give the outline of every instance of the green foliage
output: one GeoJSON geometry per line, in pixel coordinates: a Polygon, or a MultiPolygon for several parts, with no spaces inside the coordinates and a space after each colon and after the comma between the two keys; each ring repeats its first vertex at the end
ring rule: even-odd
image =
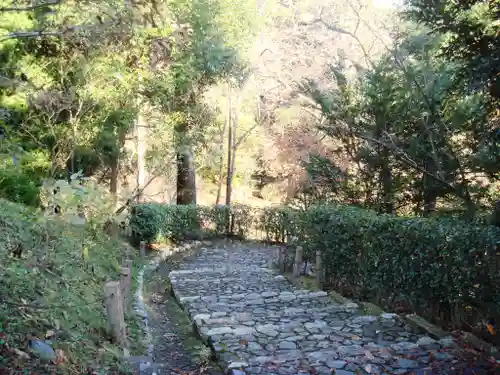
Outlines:
{"type": "Polygon", "coordinates": [[[26,152],[12,150],[8,150],[3,147],[0,156],[0,197],[17,203],[21,203],[33,207],[37,207],[40,202],[39,196],[41,183],[41,179],[47,175],[50,168],[50,164],[45,153],[36,151],[26,152]]]}
{"type": "Polygon", "coordinates": [[[209,236],[217,236],[230,235],[242,238],[250,237],[254,222],[254,215],[250,207],[239,205],[234,205],[229,209],[224,206],[213,207],[190,205],[169,205],[153,203],[137,204],[132,207],[129,222],[132,243],[137,244],[141,241],[146,241],[147,243],[160,242],[166,239],[178,241],[209,236]]]}
{"type": "Polygon", "coordinates": [[[427,26],[436,34],[443,36],[439,49],[440,54],[452,60],[461,62],[465,64],[464,69],[461,70],[461,75],[470,80],[476,85],[484,85],[488,87],[492,97],[500,99],[500,81],[498,77],[498,65],[500,61],[500,4],[498,0],[482,0],[462,1],[442,0],[436,5],[425,0],[408,0],[409,7],[406,13],[409,18],[427,26]]]}
{"type": "Polygon", "coordinates": [[[39,194],[40,190],[39,181],[13,165],[3,165],[0,169],[0,197],[7,199],[13,202],[25,204],[29,206],[36,207],[40,203],[39,194]]]}
{"type": "MultiPolygon", "coordinates": [[[[122,355],[119,346],[111,342],[103,297],[104,284],[110,280],[120,280],[119,266],[123,256],[138,262],[137,251],[118,240],[110,238],[103,233],[72,225],[58,218],[42,216],[22,206],[0,199],[2,209],[0,213],[0,255],[2,259],[0,270],[0,287],[2,294],[0,301],[0,332],[4,333],[4,339],[10,348],[26,351],[26,341],[29,335],[35,335],[42,339],[50,335],[54,349],[61,350],[66,358],[59,366],[60,373],[83,374],[89,365],[89,360],[102,357],[101,366],[118,365],[122,355]]],[[[43,368],[37,368],[36,361],[21,361],[16,355],[10,357],[0,341],[0,368],[15,368],[16,364],[8,361],[13,360],[28,373],[43,373],[43,368]]],[[[127,324],[130,329],[131,343],[140,342],[139,331],[133,316],[127,316],[127,324]]],[[[137,354],[143,349],[134,344],[131,351],[137,354]]]]}
{"type": "Polygon", "coordinates": [[[64,180],[45,180],[41,190],[41,199],[43,206],[49,208],[50,213],[55,206],[60,207],[62,217],[69,221],[80,215],[85,217],[86,223],[95,228],[100,227],[109,220],[113,218],[115,206],[112,196],[107,190],[97,184],[93,181],[84,177],[78,172],[70,176],[70,181],[64,180]],[[56,194],[52,193],[55,190],[59,192],[56,194]]]}
{"type": "Polygon", "coordinates": [[[263,221],[268,238],[283,241],[283,234],[298,236],[299,243],[304,247],[305,258],[311,261],[316,250],[321,250],[323,254],[327,283],[342,293],[362,299],[374,300],[392,309],[402,303],[433,321],[438,317],[451,324],[461,325],[465,319],[470,324],[477,323],[486,316],[498,316],[500,309],[500,273],[498,267],[498,245],[500,241],[500,229],[493,226],[475,225],[458,220],[416,218],[411,219],[386,215],[378,215],[374,212],[351,207],[333,206],[316,206],[302,212],[283,208],[265,211],[263,221]]]}
{"type": "Polygon", "coordinates": [[[299,211],[283,207],[272,207],[270,208],[264,209],[263,213],[259,221],[259,227],[266,235],[266,240],[274,242],[286,242],[289,237],[295,234],[297,229],[298,229],[297,222],[299,218],[299,211]]]}
{"type": "Polygon", "coordinates": [[[328,182],[309,190],[309,194],[318,202],[322,200],[362,205],[382,213],[408,213],[427,214],[446,204],[462,205],[471,218],[478,208],[490,207],[492,199],[491,190],[498,176],[500,155],[496,142],[497,136],[496,124],[486,87],[471,86],[462,76],[464,68],[463,62],[456,60],[451,61],[440,54],[441,36],[431,35],[421,25],[407,30],[404,39],[396,41],[394,50],[390,51],[356,82],[349,83],[340,66],[332,70],[339,87],[333,92],[326,94],[310,83],[305,88],[318,103],[326,120],[321,123],[320,130],[327,135],[335,146],[330,164],[313,159],[307,171],[310,181],[328,182]],[[346,166],[343,182],[332,173],[337,157],[346,166]]]}

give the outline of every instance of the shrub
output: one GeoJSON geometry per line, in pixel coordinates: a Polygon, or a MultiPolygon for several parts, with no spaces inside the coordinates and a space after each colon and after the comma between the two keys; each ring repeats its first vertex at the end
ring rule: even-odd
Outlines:
{"type": "Polygon", "coordinates": [[[159,242],[167,238],[177,242],[188,239],[197,239],[208,236],[234,235],[243,238],[248,237],[254,216],[248,206],[236,205],[230,207],[222,206],[211,207],[191,205],[167,205],[156,203],[136,204],[131,210],[129,221],[132,237],[132,241],[135,245],[142,240],[148,243],[159,242]]]}
{"type": "MultiPolygon", "coordinates": [[[[103,298],[103,287],[108,280],[120,280],[119,268],[122,257],[137,261],[137,251],[116,238],[110,238],[103,233],[97,235],[86,227],[74,226],[59,217],[51,217],[19,205],[0,199],[0,255],[2,262],[0,269],[0,331],[3,335],[0,345],[0,369],[21,368],[27,374],[37,374],[46,373],[46,368],[32,360],[25,360],[7,349],[5,344],[24,351],[28,335],[35,335],[43,339],[50,332],[57,333],[57,339],[52,341],[53,349],[61,350],[67,358],[54,372],[67,374],[85,374],[90,360],[101,354],[103,367],[120,365],[120,347],[115,343],[111,343],[103,298]]],[[[145,349],[140,346],[141,336],[135,315],[127,313],[126,317],[132,345],[131,354],[138,354],[145,349]]]]}
{"type": "Polygon", "coordinates": [[[290,236],[297,235],[296,233],[298,229],[297,223],[300,218],[300,212],[301,211],[285,207],[271,207],[263,210],[261,215],[260,215],[258,228],[263,231],[268,242],[287,242],[290,236]]]}
{"type": "Polygon", "coordinates": [[[38,206],[40,202],[39,196],[40,188],[38,183],[29,175],[13,166],[8,165],[0,166],[0,197],[4,198],[13,202],[20,203],[34,207],[38,206]]]}
{"type": "Polygon", "coordinates": [[[486,317],[500,317],[500,272],[499,261],[500,229],[493,226],[471,224],[463,221],[416,218],[411,219],[377,214],[371,211],[351,207],[329,206],[317,206],[302,212],[284,208],[266,210],[261,219],[267,237],[281,241],[292,232],[296,235],[304,249],[306,259],[313,260],[314,250],[322,250],[327,283],[344,294],[363,299],[373,300],[389,308],[395,308],[402,304],[408,308],[432,320],[444,320],[460,327],[465,319],[471,325],[486,317]]]}
{"type": "Polygon", "coordinates": [[[332,206],[313,206],[306,210],[298,210],[285,207],[273,207],[257,212],[245,206],[226,207],[174,206],[147,203],[134,206],[131,214],[130,221],[135,241],[145,240],[151,242],[166,237],[176,240],[183,240],[191,236],[222,235],[237,235],[248,238],[253,228],[261,230],[266,240],[281,243],[288,242],[294,235],[304,250],[304,261],[314,261],[315,250],[322,250],[327,284],[342,293],[359,299],[372,300],[391,310],[403,306],[422,315],[431,320],[442,320],[460,327],[466,319],[468,324],[476,324],[486,317],[500,318],[500,273],[499,266],[500,228],[457,220],[396,217],[354,207],[332,206]]]}
{"type": "Polygon", "coordinates": [[[165,224],[164,223],[166,215],[167,207],[162,205],[151,203],[144,204],[139,204],[132,207],[129,219],[129,225],[131,233],[131,237],[132,243],[136,245],[143,240],[149,243],[155,241],[158,237],[162,235],[165,224]]]}

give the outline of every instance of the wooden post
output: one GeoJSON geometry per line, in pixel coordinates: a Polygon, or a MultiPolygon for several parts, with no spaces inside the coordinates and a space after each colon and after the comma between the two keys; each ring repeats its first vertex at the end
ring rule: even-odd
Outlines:
{"type": "Polygon", "coordinates": [[[145,241],[140,241],[140,255],[142,259],[144,259],[146,255],[146,245],[145,241]]]}
{"type": "Polygon", "coordinates": [[[280,273],[283,274],[285,273],[285,247],[281,247],[279,250],[279,261],[278,259],[280,273]]]}
{"type": "Polygon", "coordinates": [[[120,283],[121,293],[123,301],[123,306],[124,310],[128,310],[128,305],[130,294],[131,285],[132,277],[132,267],[133,263],[132,260],[126,259],[122,263],[120,270],[120,283]]]}
{"type": "Polygon", "coordinates": [[[322,258],[322,254],[320,250],[316,250],[316,264],[315,268],[317,287],[322,290],[323,284],[323,271],[322,258]]]}
{"type": "Polygon", "coordinates": [[[299,277],[300,275],[300,271],[302,264],[302,248],[301,246],[297,246],[296,249],[294,266],[293,267],[293,276],[295,277],[299,277]]]}
{"type": "Polygon", "coordinates": [[[108,320],[111,331],[115,340],[119,345],[124,346],[126,345],[126,330],[122,302],[122,298],[120,290],[120,282],[111,281],[105,284],[105,296],[108,320]]]}

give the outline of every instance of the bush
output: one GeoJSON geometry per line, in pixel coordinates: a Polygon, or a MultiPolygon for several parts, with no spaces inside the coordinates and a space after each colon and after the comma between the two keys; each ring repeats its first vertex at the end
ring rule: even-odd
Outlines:
{"type": "MultiPolygon", "coordinates": [[[[103,367],[120,365],[120,346],[110,340],[103,296],[104,285],[107,281],[120,279],[120,264],[122,257],[138,261],[137,251],[119,240],[80,226],[74,226],[59,217],[50,217],[13,203],[0,199],[0,255],[2,262],[0,269],[0,337],[0,369],[20,368],[27,373],[36,374],[45,373],[46,368],[31,359],[26,361],[7,348],[13,348],[25,351],[27,335],[35,335],[43,339],[48,335],[57,334],[52,343],[53,348],[61,351],[68,358],[53,371],[66,374],[85,374],[91,360],[102,355],[103,367]]],[[[127,313],[126,317],[132,345],[131,350],[133,356],[143,352],[140,342],[141,336],[135,315],[127,313]]]]}
{"type": "Polygon", "coordinates": [[[322,206],[311,208],[303,212],[287,209],[266,210],[261,221],[267,237],[281,241],[292,232],[296,235],[304,249],[306,259],[313,260],[313,251],[322,249],[327,283],[342,293],[360,299],[371,300],[393,309],[402,305],[434,321],[441,319],[460,327],[465,319],[472,325],[487,317],[500,317],[500,272],[499,261],[500,229],[490,226],[466,223],[461,221],[418,218],[411,219],[377,214],[373,212],[352,207],[322,206]]]}
{"type": "Polygon", "coordinates": [[[327,284],[345,295],[364,300],[371,300],[391,310],[402,308],[416,312],[433,321],[444,321],[460,327],[465,321],[472,326],[488,316],[500,319],[500,271],[499,262],[500,228],[457,220],[442,219],[406,218],[377,214],[373,211],[353,207],[333,206],[313,206],[306,210],[299,210],[283,207],[275,207],[256,212],[245,206],[226,207],[172,206],[148,203],[134,206],[131,213],[130,222],[135,242],[142,240],[153,242],[167,237],[178,241],[196,236],[219,235],[236,235],[247,238],[253,229],[261,230],[267,241],[285,243],[295,236],[304,250],[304,260],[313,262],[316,249],[322,251],[327,284]]]}
{"type": "Polygon", "coordinates": [[[0,197],[4,198],[13,202],[19,203],[35,207],[39,206],[40,200],[39,196],[40,190],[39,183],[35,181],[32,176],[27,174],[13,166],[0,166],[0,197]]]}
{"type": "Polygon", "coordinates": [[[245,238],[249,235],[250,229],[253,222],[253,216],[250,208],[245,206],[237,205],[231,207],[221,206],[211,207],[191,205],[168,205],[156,203],[146,203],[133,206],[130,213],[129,222],[132,243],[137,244],[142,240],[148,243],[159,242],[167,238],[174,241],[180,241],[188,239],[198,239],[209,236],[221,236],[230,235],[245,238]]]}

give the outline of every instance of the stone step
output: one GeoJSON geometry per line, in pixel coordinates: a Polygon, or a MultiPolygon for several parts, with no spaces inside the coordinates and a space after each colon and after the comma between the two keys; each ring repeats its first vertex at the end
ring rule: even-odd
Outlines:
{"type": "MultiPolygon", "coordinates": [[[[193,316],[192,319],[198,327],[209,329],[220,327],[238,327],[245,326],[250,327],[269,324],[276,325],[280,327],[279,331],[286,331],[301,327],[307,322],[318,321],[324,321],[328,327],[325,327],[324,331],[330,334],[334,331],[339,331],[344,330],[362,333],[362,325],[355,323],[355,319],[347,319],[352,316],[350,310],[338,305],[326,305],[325,307],[313,308],[285,308],[282,310],[276,310],[262,309],[257,311],[238,313],[215,312],[211,314],[198,314],[193,316]]],[[[321,333],[318,331],[312,333],[321,333]]]]}
{"type": "Polygon", "coordinates": [[[240,279],[249,274],[255,275],[264,274],[268,274],[274,276],[272,270],[264,266],[261,267],[257,266],[246,267],[226,266],[217,264],[217,266],[209,267],[206,266],[198,268],[181,269],[170,272],[169,277],[174,279],[183,278],[189,278],[189,279],[202,277],[207,278],[234,277],[240,276],[240,279]]]}
{"type": "MultiPolygon", "coordinates": [[[[378,346],[377,344],[357,345],[336,345],[328,348],[314,347],[308,348],[288,346],[284,350],[278,346],[273,351],[268,348],[276,344],[261,345],[250,341],[246,346],[237,348],[233,345],[229,346],[230,350],[223,350],[217,351],[218,360],[229,368],[241,369],[246,374],[312,374],[331,374],[335,370],[335,375],[376,374],[416,374],[425,369],[430,370],[431,357],[428,351],[420,349],[409,351],[404,355],[399,354],[390,348],[378,346]],[[280,370],[275,372],[276,368],[280,370]]],[[[453,367],[452,355],[446,362],[442,362],[440,367],[444,369],[453,367]]],[[[454,373],[445,371],[437,373],[442,374],[454,373]]]]}
{"type": "Polygon", "coordinates": [[[178,270],[187,270],[199,268],[222,268],[228,266],[235,269],[262,268],[267,268],[269,264],[272,259],[265,259],[251,263],[240,263],[240,262],[228,259],[224,259],[209,261],[198,261],[194,263],[186,265],[180,265],[178,270]]]}
{"type": "Polygon", "coordinates": [[[246,312],[256,310],[274,310],[279,311],[287,307],[306,308],[310,308],[323,307],[332,304],[334,304],[326,292],[312,292],[304,290],[299,290],[290,292],[272,292],[254,293],[234,295],[218,295],[178,297],[180,302],[189,313],[194,315],[202,313],[223,312],[233,313],[240,312],[246,312]]]}
{"type": "Polygon", "coordinates": [[[176,292],[179,297],[198,296],[206,296],[211,295],[215,292],[222,295],[234,295],[259,293],[268,292],[278,292],[278,293],[298,290],[290,284],[280,279],[267,274],[261,275],[252,274],[247,277],[252,277],[252,283],[246,282],[240,278],[231,276],[211,278],[204,277],[196,278],[173,278],[171,282],[176,292]]]}

